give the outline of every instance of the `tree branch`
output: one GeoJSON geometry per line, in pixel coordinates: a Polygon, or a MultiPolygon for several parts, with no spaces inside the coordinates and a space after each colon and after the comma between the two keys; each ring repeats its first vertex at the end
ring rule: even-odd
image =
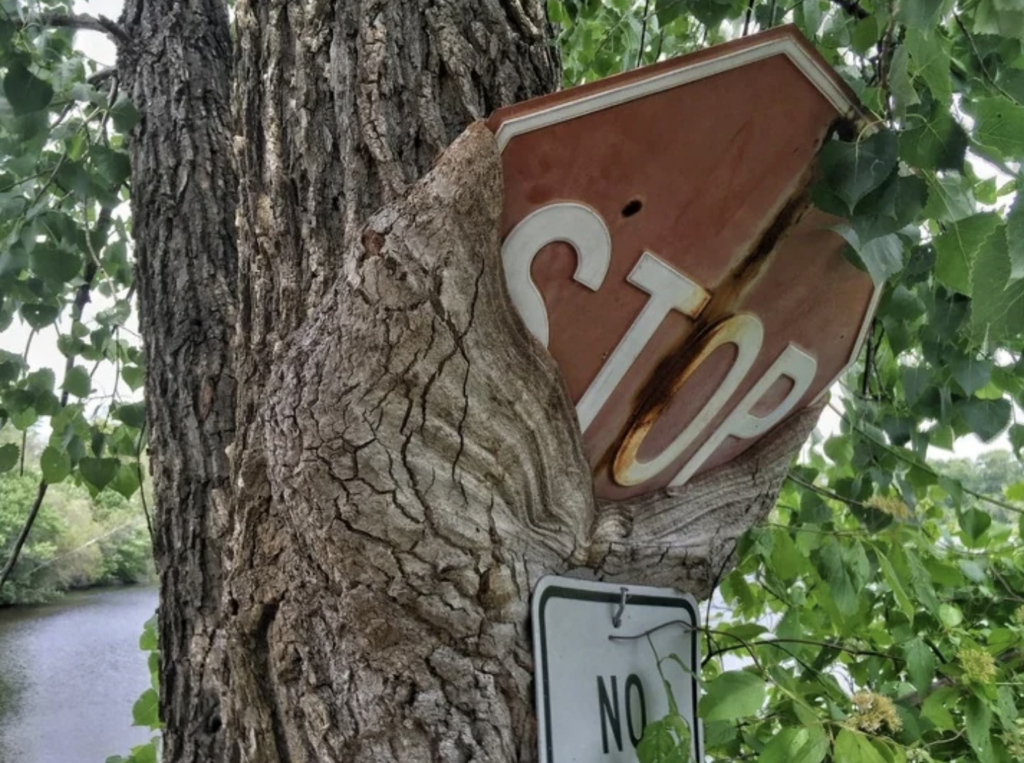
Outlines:
{"type": "Polygon", "coordinates": [[[33,26],[95,31],[107,34],[120,44],[128,43],[131,37],[114,21],[104,16],[94,16],[86,14],[73,14],[48,12],[32,16],[17,24],[22,28],[33,26]]]}
{"type": "Polygon", "coordinates": [[[9,577],[19,557],[41,507],[49,484],[44,480],[40,480],[36,496],[25,522],[9,557],[0,574],[0,590],[2,590],[5,583],[9,577]]]}
{"type": "Polygon", "coordinates": [[[862,7],[857,0],[832,0],[832,2],[840,7],[855,18],[860,19],[868,18],[870,15],[867,10],[862,7]]]}

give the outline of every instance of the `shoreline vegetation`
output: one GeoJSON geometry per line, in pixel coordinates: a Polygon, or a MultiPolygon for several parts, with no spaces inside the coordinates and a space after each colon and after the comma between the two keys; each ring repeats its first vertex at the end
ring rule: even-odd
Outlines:
{"type": "MultiPolygon", "coordinates": [[[[15,606],[53,602],[65,592],[84,589],[155,582],[150,539],[138,492],[130,499],[110,490],[94,494],[85,486],[68,481],[50,485],[31,534],[8,581],[0,592],[0,609],[15,606]]],[[[6,559],[29,511],[39,485],[40,475],[28,469],[22,473],[12,471],[0,475],[0,559],[6,559]]]]}

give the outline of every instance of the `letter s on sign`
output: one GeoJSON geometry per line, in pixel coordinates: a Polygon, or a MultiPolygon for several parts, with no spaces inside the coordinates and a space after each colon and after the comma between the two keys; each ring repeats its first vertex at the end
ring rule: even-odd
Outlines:
{"type": "Polygon", "coordinates": [[[603,282],[611,262],[611,237],[600,215],[589,207],[576,203],[554,203],[541,208],[522,219],[509,234],[502,247],[502,258],[506,282],[512,299],[527,327],[546,347],[549,341],[548,317],[543,298],[531,276],[531,266],[536,256],[543,247],[554,242],[568,242],[576,251],[578,264],[573,279],[596,292],[603,282]]]}

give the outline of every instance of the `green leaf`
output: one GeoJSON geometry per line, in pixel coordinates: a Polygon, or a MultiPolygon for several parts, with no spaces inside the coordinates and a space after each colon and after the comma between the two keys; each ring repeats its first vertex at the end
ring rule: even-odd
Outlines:
{"type": "Polygon", "coordinates": [[[128,133],[141,119],[141,115],[129,98],[122,94],[110,109],[110,114],[117,130],[123,133],[128,133]]]}
{"type": "Polygon", "coordinates": [[[985,583],[988,579],[988,574],[981,563],[967,559],[962,559],[958,562],[958,566],[963,575],[976,583],[985,583]]]}
{"type": "Polygon", "coordinates": [[[970,541],[977,542],[991,526],[992,520],[991,516],[987,513],[978,509],[973,508],[961,513],[958,517],[958,522],[961,529],[970,541]]]}
{"type": "Polygon", "coordinates": [[[898,172],[894,172],[881,187],[866,196],[857,206],[850,223],[857,232],[859,239],[866,242],[878,237],[897,232],[909,225],[916,223],[927,200],[928,186],[924,180],[915,176],[901,176],[898,172]]]}
{"type": "Polygon", "coordinates": [[[933,243],[937,254],[935,275],[946,287],[967,295],[971,295],[971,275],[975,257],[985,242],[997,228],[1001,221],[999,215],[992,213],[982,213],[961,220],[950,225],[946,232],[936,238],[933,243]]]}
{"type": "Polygon", "coordinates": [[[78,254],[60,246],[44,243],[34,247],[31,254],[32,270],[43,279],[60,284],[67,283],[79,275],[82,265],[82,259],[78,254]]]}
{"type": "Polygon", "coordinates": [[[151,761],[149,759],[149,752],[147,752],[149,745],[140,746],[131,748],[131,751],[128,758],[124,760],[124,763],[159,763],[155,759],[151,761]]]}
{"type": "Polygon", "coordinates": [[[53,390],[55,383],[55,374],[53,370],[49,368],[41,368],[30,373],[26,378],[26,384],[29,389],[49,392],[53,390]]]}
{"type": "Polygon", "coordinates": [[[876,555],[880,567],[898,605],[908,619],[912,620],[916,612],[916,608],[907,594],[900,580],[887,556],[881,550],[877,550],[876,555]]]}
{"type": "Polygon", "coordinates": [[[959,356],[948,361],[948,367],[953,377],[967,395],[971,395],[988,384],[991,378],[993,367],[992,362],[984,358],[979,358],[968,356],[959,356]]]}
{"type": "Polygon", "coordinates": [[[888,763],[878,751],[862,733],[843,728],[836,737],[833,753],[833,763],[888,763]]]}
{"type": "Polygon", "coordinates": [[[851,572],[840,546],[835,541],[830,541],[819,550],[815,556],[817,569],[828,587],[831,598],[841,614],[849,616],[855,613],[858,608],[858,591],[853,579],[851,572]]]}
{"type": "Polygon", "coordinates": [[[44,109],[51,103],[54,93],[52,86],[47,82],[35,76],[24,65],[17,63],[11,63],[3,82],[4,93],[13,110],[17,114],[26,114],[44,109]]]}
{"type": "Polygon", "coordinates": [[[913,167],[928,170],[962,170],[968,145],[968,134],[946,107],[936,104],[928,121],[918,124],[915,120],[913,128],[902,131],[899,135],[899,157],[913,167]]]}
{"type": "Polygon", "coordinates": [[[131,170],[130,161],[127,153],[115,150],[99,144],[93,144],[90,148],[90,158],[100,175],[107,183],[110,189],[116,191],[129,178],[131,170]]]}
{"type": "Polygon", "coordinates": [[[870,15],[865,18],[858,20],[851,36],[851,47],[858,53],[863,54],[875,46],[880,36],[878,26],[878,21],[875,16],[870,15]]]}
{"type": "Polygon", "coordinates": [[[137,468],[132,464],[124,463],[120,464],[115,477],[110,484],[110,488],[129,500],[138,490],[140,485],[137,468]]]}
{"type": "Polygon", "coordinates": [[[155,739],[149,743],[131,748],[132,755],[130,763],[158,763],[157,750],[157,740],[155,739]]]}
{"type": "Polygon", "coordinates": [[[999,342],[1018,335],[1024,330],[1024,280],[1010,282],[1012,267],[1009,256],[1009,247],[1004,228],[1000,228],[986,241],[977,254],[971,273],[972,293],[985,296],[971,301],[971,333],[977,341],[999,342]]]}
{"type": "Polygon", "coordinates": [[[952,730],[956,729],[956,724],[949,710],[954,707],[957,696],[957,691],[949,687],[943,687],[932,693],[926,698],[922,706],[921,716],[931,722],[939,730],[952,730]]]}
{"type": "Polygon", "coordinates": [[[1018,191],[1006,219],[1007,225],[1008,254],[1010,262],[1010,280],[1014,281],[1024,278],[1024,191],[1018,191]]]}
{"type": "Polygon", "coordinates": [[[889,177],[897,162],[897,140],[893,133],[882,130],[859,142],[830,141],[820,150],[819,161],[822,181],[826,188],[845,203],[851,212],[862,198],[879,186],[889,177]]]}
{"type": "Polygon", "coordinates": [[[908,673],[912,683],[921,695],[926,694],[935,677],[935,666],[934,655],[928,646],[920,638],[916,638],[904,645],[904,654],[906,661],[908,673]]]}
{"type": "Polygon", "coordinates": [[[84,162],[80,161],[65,159],[60,165],[56,172],[54,177],[62,189],[77,196],[83,201],[93,201],[97,193],[91,176],[84,162]]]}
{"type": "Polygon", "coordinates": [[[918,557],[911,549],[898,546],[892,546],[890,559],[902,580],[909,580],[912,588],[920,603],[924,605],[925,609],[933,614],[938,613],[939,603],[931,581],[931,576],[918,557]]]}
{"type": "Polygon", "coordinates": [[[70,394],[80,398],[87,397],[91,391],[91,380],[88,372],[83,366],[73,366],[66,374],[63,384],[63,389],[70,394]]]}
{"type": "Polygon", "coordinates": [[[157,631],[156,628],[157,626],[155,616],[144,624],[143,634],[140,636],[139,649],[143,651],[154,651],[158,649],[157,631]]]}
{"type": "Polygon", "coordinates": [[[135,403],[119,405],[112,410],[112,417],[116,420],[120,421],[127,425],[137,429],[142,429],[145,424],[145,403],[140,401],[135,403]]]}
{"type": "Polygon", "coordinates": [[[1013,728],[1019,715],[1015,702],[1015,694],[1012,688],[1004,685],[997,688],[997,696],[996,711],[1004,728],[1007,729],[1013,728]]]}
{"type": "Polygon", "coordinates": [[[933,26],[946,0],[899,0],[896,12],[897,20],[911,28],[926,29],[933,26]]]}
{"type": "Polygon", "coordinates": [[[1012,424],[1008,431],[1008,437],[1015,454],[1020,457],[1024,448],[1024,425],[1012,424]]]}
{"type": "Polygon", "coordinates": [[[1024,482],[1018,482],[1008,486],[1005,490],[1005,495],[1008,500],[1017,502],[1024,501],[1024,482]]]}
{"type": "Polygon", "coordinates": [[[975,137],[981,145],[992,149],[1008,159],[1017,160],[1024,154],[1024,107],[1000,96],[979,101],[975,110],[975,137]]]}
{"type": "Polygon", "coordinates": [[[727,721],[719,721],[706,724],[704,724],[703,731],[703,739],[705,748],[719,747],[728,744],[737,738],[737,728],[735,723],[727,721]]]}
{"type": "Polygon", "coordinates": [[[770,557],[771,566],[775,573],[784,581],[791,581],[804,572],[807,567],[805,559],[786,530],[776,530],[772,532],[773,542],[770,557]]]}
{"type": "Polygon", "coordinates": [[[658,0],[655,7],[655,14],[658,21],[659,28],[663,29],[680,17],[687,11],[686,3],[675,0],[658,0]]]}
{"type": "Polygon", "coordinates": [[[69,476],[72,467],[70,455],[66,452],[49,445],[44,450],[40,459],[40,466],[43,479],[49,484],[57,484],[63,481],[69,476]]]}
{"type": "Polygon", "coordinates": [[[58,316],[60,311],[59,307],[43,303],[29,303],[21,306],[19,312],[23,320],[31,327],[38,330],[46,327],[54,322],[58,316]]]}
{"type": "Polygon", "coordinates": [[[949,106],[952,100],[952,83],[950,71],[950,56],[944,37],[933,28],[908,26],[905,40],[905,44],[911,60],[910,72],[924,80],[936,100],[945,106],[949,106]]]}
{"type": "Polygon", "coordinates": [[[18,464],[20,452],[19,446],[10,442],[0,447],[0,474],[11,470],[18,464]]]}
{"type": "Polygon", "coordinates": [[[727,720],[754,715],[760,711],[766,696],[766,685],[763,679],[754,673],[743,671],[728,671],[720,675],[708,684],[705,696],[701,698],[699,705],[699,716],[706,722],[721,720],[727,720]]]}
{"type": "Polygon", "coordinates": [[[1003,432],[1010,423],[1013,411],[1011,403],[1007,399],[985,400],[974,398],[964,401],[958,405],[957,409],[967,426],[984,442],[990,442],[1003,432]]]}
{"type": "Polygon", "coordinates": [[[977,696],[971,695],[967,701],[964,716],[968,741],[975,752],[980,763],[995,763],[995,756],[992,744],[991,731],[992,712],[986,703],[977,696]]]}
{"type": "Polygon", "coordinates": [[[143,386],[145,374],[143,369],[138,366],[132,365],[123,365],[121,373],[122,377],[125,381],[131,390],[135,391],[143,386]]]}
{"type": "Polygon", "coordinates": [[[920,103],[920,99],[911,79],[909,71],[909,56],[905,46],[899,46],[893,56],[889,71],[889,87],[894,99],[894,113],[901,117],[905,116],[909,108],[920,103]]]}
{"type": "Polygon", "coordinates": [[[963,622],[963,615],[960,609],[954,605],[944,603],[939,606],[939,619],[945,627],[950,629],[958,627],[963,622]]]}
{"type": "Polygon", "coordinates": [[[741,622],[723,626],[719,629],[726,633],[732,635],[741,640],[746,641],[751,641],[758,636],[768,631],[764,626],[757,623],[749,623],[741,622]]]}
{"type": "Polygon", "coordinates": [[[947,222],[959,221],[976,213],[976,207],[973,191],[973,182],[959,173],[948,173],[938,178],[928,177],[929,193],[923,216],[929,219],[947,222]]]}
{"type": "Polygon", "coordinates": [[[31,406],[20,410],[11,412],[10,421],[19,431],[26,431],[34,425],[38,421],[39,413],[31,406]]]}
{"type": "Polygon", "coordinates": [[[757,759],[758,763],[821,763],[828,752],[830,744],[828,736],[820,725],[799,728],[785,728],[770,740],[757,759]]]}
{"type": "Polygon", "coordinates": [[[661,719],[650,723],[644,728],[642,738],[636,749],[637,760],[641,763],[691,763],[691,749],[690,730],[685,720],[678,715],[670,714],[661,719]]]}
{"type": "Polygon", "coordinates": [[[152,689],[147,689],[134,704],[132,712],[133,718],[133,725],[147,727],[153,729],[158,728],[160,724],[158,710],[159,712],[159,700],[157,692],[152,689]]]}
{"type": "Polygon", "coordinates": [[[875,283],[880,285],[903,268],[903,241],[895,234],[884,235],[863,243],[855,229],[849,225],[839,225],[832,228],[847,240],[854,252],[847,254],[855,266],[869,273],[875,283]]]}
{"type": "Polygon", "coordinates": [[[79,469],[83,478],[98,491],[103,490],[115,477],[119,464],[118,458],[102,458],[84,457],[79,462],[79,469]]]}

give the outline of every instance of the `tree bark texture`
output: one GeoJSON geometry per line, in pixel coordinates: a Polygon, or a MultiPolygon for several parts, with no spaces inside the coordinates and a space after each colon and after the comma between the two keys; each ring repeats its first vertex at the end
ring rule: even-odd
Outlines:
{"type": "Polygon", "coordinates": [[[234,435],[235,387],[230,343],[234,328],[237,263],[235,224],[237,177],[231,162],[230,82],[231,48],[226,8],[219,0],[128,0],[121,22],[131,41],[119,48],[118,81],[145,116],[131,135],[133,228],[141,330],[145,348],[149,451],[155,494],[155,556],[160,579],[159,640],[162,653],[161,710],[165,725],[163,761],[179,763],[221,760],[223,750],[219,704],[225,669],[219,628],[222,591],[222,561],[231,473],[225,450],[234,435]]]}
{"type": "Polygon", "coordinates": [[[540,0],[309,0],[238,0],[234,155],[239,173],[237,291],[234,287],[232,174],[226,155],[226,23],[212,0],[136,0],[126,11],[142,38],[129,75],[146,117],[133,148],[141,309],[151,377],[148,388],[159,511],[166,763],[195,760],[264,763],[331,761],[532,761],[536,759],[528,607],[529,592],[542,574],[564,574],[680,587],[704,596],[726,567],[738,535],[770,509],[791,457],[817,418],[817,409],[796,417],[740,459],[683,487],[625,503],[596,503],[571,400],[551,357],[526,330],[507,297],[500,264],[501,169],[496,143],[480,120],[497,107],[555,89],[560,71],[540,0]]]}

